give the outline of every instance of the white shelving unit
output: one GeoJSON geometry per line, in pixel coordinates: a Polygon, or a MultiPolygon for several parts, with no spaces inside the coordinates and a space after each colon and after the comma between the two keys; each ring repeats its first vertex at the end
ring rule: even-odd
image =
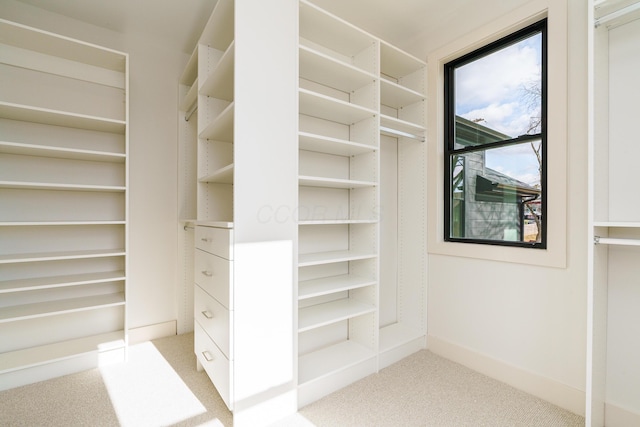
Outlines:
{"type": "Polygon", "coordinates": [[[636,160],[640,156],[634,124],[640,112],[637,101],[640,94],[637,71],[640,66],[640,4],[636,1],[591,1],[590,6],[590,82],[589,105],[591,127],[590,132],[589,160],[590,172],[589,193],[590,197],[589,232],[591,245],[589,249],[590,263],[588,291],[588,334],[586,426],[619,425],[637,425],[640,421],[640,393],[637,386],[640,381],[640,369],[637,362],[640,358],[640,340],[633,326],[640,323],[640,268],[638,262],[640,255],[640,204],[634,194],[636,160]]]}
{"type": "Polygon", "coordinates": [[[425,150],[426,96],[426,63],[382,41],[380,45],[381,106],[381,205],[383,209],[381,227],[381,253],[379,363],[381,369],[424,347],[426,330],[426,156],[425,150]]]}
{"type": "MultiPolygon", "coordinates": [[[[296,28],[297,4],[290,2],[236,2],[232,0],[218,0],[180,81],[180,101],[181,189],[181,226],[185,229],[181,243],[185,255],[182,264],[185,283],[192,285],[181,297],[191,296],[193,303],[192,315],[198,368],[205,370],[234,417],[234,425],[265,425],[296,410],[292,350],[295,335],[292,316],[280,316],[273,313],[293,313],[293,277],[297,224],[290,218],[276,217],[275,211],[291,212],[297,204],[297,186],[296,115],[297,111],[296,28]],[[252,400],[262,404],[254,407],[252,400]]],[[[323,186],[344,185],[324,182],[323,186]]]]}
{"type": "Polygon", "coordinates": [[[299,89],[299,197],[298,222],[299,226],[298,287],[298,405],[302,406],[361,377],[376,372],[378,267],[379,187],[379,115],[378,40],[355,27],[303,0],[300,4],[299,89]]]}
{"type": "MultiPolygon", "coordinates": [[[[238,326],[261,322],[253,327],[262,331],[270,321],[268,349],[294,350],[289,373],[298,408],[425,347],[425,177],[425,63],[304,0],[297,3],[243,3],[219,0],[181,81],[181,176],[185,195],[181,204],[181,226],[187,224],[183,245],[194,242],[196,250],[185,248],[184,267],[194,264],[184,281],[196,281],[195,304],[196,347],[199,364],[205,368],[238,422],[241,380],[266,361],[262,360],[240,366],[240,348],[264,357],[263,337],[238,326]],[[294,272],[285,284],[268,284],[258,265],[271,258],[270,269],[294,272]],[[292,243],[291,253],[279,258],[273,250],[248,257],[252,245],[282,245],[292,243]],[[214,308],[222,311],[224,335],[215,327],[214,308]],[[292,37],[281,38],[283,21],[291,24],[292,37]],[[285,331],[287,321],[291,337],[273,337],[273,331],[285,331]],[[233,248],[233,258],[222,254],[220,248],[233,248]],[[217,233],[211,240],[201,241],[205,233],[217,233]],[[218,241],[219,249],[205,247],[218,241]],[[286,98],[292,89],[296,99],[286,98]]],[[[273,370],[274,362],[241,387],[256,389],[257,378],[273,370]]],[[[265,390],[283,383],[264,378],[265,390]]],[[[282,353],[275,366],[289,361],[291,355],[282,353]]]]}
{"type": "Polygon", "coordinates": [[[0,283],[0,388],[4,389],[88,368],[107,358],[123,360],[127,342],[126,295],[128,200],[128,55],[122,53],[0,19],[0,77],[4,83],[0,89],[0,125],[2,132],[0,147],[0,283]]]}

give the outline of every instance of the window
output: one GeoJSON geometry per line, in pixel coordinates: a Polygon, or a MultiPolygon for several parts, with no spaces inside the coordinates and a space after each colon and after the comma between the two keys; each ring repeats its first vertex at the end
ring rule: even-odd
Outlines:
{"type": "Polygon", "coordinates": [[[546,23],[545,19],[444,65],[445,192],[444,211],[446,241],[466,242],[542,248],[546,248],[546,98],[546,23]]]}

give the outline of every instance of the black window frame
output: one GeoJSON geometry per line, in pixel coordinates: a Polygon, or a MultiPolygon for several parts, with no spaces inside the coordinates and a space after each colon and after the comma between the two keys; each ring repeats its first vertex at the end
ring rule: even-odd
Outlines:
{"type": "Polygon", "coordinates": [[[548,70],[547,47],[547,17],[530,25],[449,62],[444,65],[444,231],[444,240],[448,242],[454,242],[543,249],[547,249],[547,144],[547,109],[548,91],[547,78],[548,70]],[[452,228],[451,208],[453,196],[451,186],[452,175],[451,159],[456,155],[516,145],[541,140],[541,196],[541,237],[540,242],[529,242],[457,237],[452,237],[452,228]],[[455,130],[456,126],[455,103],[455,72],[456,68],[474,61],[539,33],[541,34],[541,54],[542,58],[541,83],[542,94],[541,101],[541,133],[530,135],[522,135],[515,138],[455,149],[456,139],[455,130]]]}

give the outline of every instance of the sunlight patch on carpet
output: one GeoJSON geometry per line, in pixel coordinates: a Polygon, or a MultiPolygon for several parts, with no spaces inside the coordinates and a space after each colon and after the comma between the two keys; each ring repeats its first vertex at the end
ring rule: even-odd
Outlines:
{"type": "Polygon", "coordinates": [[[128,347],[128,362],[100,367],[100,371],[119,421],[122,426],[146,426],[169,425],[192,418],[206,412],[206,408],[191,391],[151,342],[146,342],[128,347]]]}

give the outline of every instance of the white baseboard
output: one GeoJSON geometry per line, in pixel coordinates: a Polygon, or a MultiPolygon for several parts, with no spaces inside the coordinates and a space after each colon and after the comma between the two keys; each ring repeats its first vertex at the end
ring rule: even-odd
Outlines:
{"type": "Polygon", "coordinates": [[[176,335],[177,327],[176,320],[171,321],[129,329],[129,343],[130,345],[148,341],[169,336],[176,335]]]}
{"type": "MultiPolygon", "coordinates": [[[[123,347],[112,351],[92,351],[57,360],[53,360],[48,362],[11,371],[0,374],[0,391],[58,377],[91,369],[107,364],[125,360],[123,347]]],[[[176,320],[142,327],[129,330],[129,344],[135,344],[159,338],[176,335],[176,320]]]]}
{"type": "Polygon", "coordinates": [[[617,427],[640,426],[640,414],[624,408],[615,405],[610,403],[605,403],[605,425],[608,427],[617,427]]]}
{"type": "Polygon", "coordinates": [[[434,353],[470,368],[476,371],[540,398],[569,411],[584,416],[585,414],[586,396],[585,392],[554,380],[506,363],[488,356],[432,336],[427,337],[427,349],[434,353]]]}
{"type": "Polygon", "coordinates": [[[384,351],[380,351],[379,356],[378,368],[383,369],[425,348],[425,338],[424,336],[384,351]]]}
{"type": "Polygon", "coordinates": [[[0,391],[6,390],[43,381],[92,369],[102,366],[114,363],[119,363],[125,361],[125,349],[122,347],[104,351],[91,351],[68,357],[18,369],[6,372],[0,374],[0,391]]]}

